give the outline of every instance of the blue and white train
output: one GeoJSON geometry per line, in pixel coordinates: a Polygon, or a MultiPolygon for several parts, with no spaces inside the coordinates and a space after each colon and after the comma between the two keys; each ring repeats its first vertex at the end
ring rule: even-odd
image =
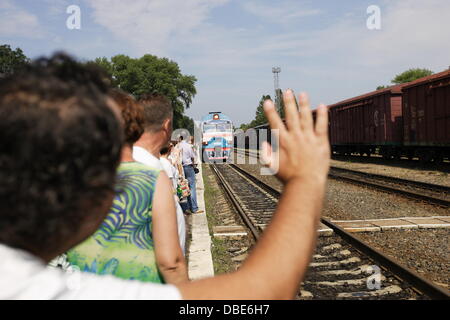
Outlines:
{"type": "Polygon", "coordinates": [[[209,114],[203,117],[201,122],[202,142],[202,158],[204,162],[225,162],[232,156],[233,148],[233,125],[230,118],[220,112],[209,112],[209,114]]]}

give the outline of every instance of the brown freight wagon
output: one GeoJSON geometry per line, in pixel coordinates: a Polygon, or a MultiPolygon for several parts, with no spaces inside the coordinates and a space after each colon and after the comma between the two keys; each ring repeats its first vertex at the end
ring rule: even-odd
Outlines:
{"type": "Polygon", "coordinates": [[[403,85],[397,85],[391,87],[371,92],[360,96],[345,100],[329,106],[330,127],[329,127],[331,144],[333,153],[344,154],[359,153],[360,155],[378,153],[386,157],[400,157],[403,142],[402,133],[402,101],[401,90],[403,85]]]}
{"type": "Polygon", "coordinates": [[[410,157],[416,156],[425,161],[440,161],[444,158],[450,158],[450,69],[443,72],[431,75],[406,84],[403,88],[403,99],[404,145],[405,152],[410,157]]]}

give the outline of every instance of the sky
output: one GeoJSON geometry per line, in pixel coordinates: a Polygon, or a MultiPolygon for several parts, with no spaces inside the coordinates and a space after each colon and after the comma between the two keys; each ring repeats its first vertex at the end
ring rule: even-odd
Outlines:
{"type": "Polygon", "coordinates": [[[320,103],[330,104],[374,90],[379,85],[389,84],[396,74],[415,67],[426,68],[438,73],[450,67],[450,0],[276,0],[76,0],[0,0],[0,44],[9,44],[14,48],[19,47],[31,58],[49,54],[61,49],[81,59],[93,59],[97,57],[111,57],[117,54],[139,57],[147,53],[169,58],[177,62],[183,73],[197,76],[197,93],[187,114],[197,120],[210,111],[221,111],[231,117],[237,126],[251,121],[262,95],[274,93],[272,67],[281,67],[280,88],[291,88],[296,92],[307,91],[314,107],[320,103]],[[80,7],[81,28],[70,30],[65,24],[70,15],[66,11],[71,4],[80,7]],[[380,8],[379,29],[367,28],[367,20],[372,21],[373,13],[367,11],[372,4],[380,8]]]}

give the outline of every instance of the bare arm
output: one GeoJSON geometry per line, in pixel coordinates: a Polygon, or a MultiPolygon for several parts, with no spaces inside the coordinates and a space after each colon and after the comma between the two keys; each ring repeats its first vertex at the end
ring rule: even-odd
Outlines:
{"type": "Polygon", "coordinates": [[[153,203],[153,235],[155,246],[156,261],[159,269],[163,276],[166,283],[177,284],[188,280],[186,263],[179,242],[175,203],[173,195],[173,190],[170,181],[165,173],[161,172],[157,180],[153,203]]]}
{"type": "Polygon", "coordinates": [[[316,240],[316,231],[321,212],[330,155],[327,133],[328,120],[326,106],[319,107],[317,124],[314,129],[311,112],[306,95],[300,97],[300,118],[292,92],[288,91],[284,96],[287,124],[286,128],[276,112],[272,102],[265,102],[265,110],[272,129],[279,129],[280,148],[277,153],[268,153],[265,158],[269,167],[278,168],[277,177],[285,183],[285,188],[272,221],[249,257],[237,272],[216,277],[178,285],[184,299],[284,299],[293,298],[300,282],[304,277],[316,240]]]}

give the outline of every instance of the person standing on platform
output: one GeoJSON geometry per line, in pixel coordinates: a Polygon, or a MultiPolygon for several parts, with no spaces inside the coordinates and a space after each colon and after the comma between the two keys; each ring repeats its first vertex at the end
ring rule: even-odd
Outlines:
{"type": "MultiPolygon", "coordinates": [[[[133,158],[137,161],[160,170],[164,169],[160,161],[160,150],[168,144],[172,133],[173,109],[169,100],[164,95],[154,95],[144,95],[139,101],[144,108],[144,132],[138,141],[133,145],[133,158]]],[[[186,225],[182,209],[179,203],[175,202],[177,217],[179,240],[184,254],[185,252],[185,245],[186,225]]]]}
{"type": "Polygon", "coordinates": [[[172,164],[177,170],[180,177],[182,177],[184,176],[181,163],[181,151],[179,147],[179,141],[175,140],[174,140],[170,143],[172,143],[173,147],[168,157],[172,164]]]}
{"type": "Polygon", "coordinates": [[[163,147],[160,152],[161,156],[160,157],[160,161],[166,173],[171,181],[172,185],[175,191],[177,189],[178,175],[178,171],[172,163],[169,157],[174,147],[172,143],[170,143],[168,147],[163,147]]]}
{"type": "Polygon", "coordinates": [[[196,174],[194,169],[194,165],[196,157],[192,145],[188,143],[184,140],[183,136],[180,136],[180,145],[182,161],[182,165],[185,177],[189,181],[190,196],[188,196],[187,203],[188,208],[184,212],[188,214],[202,213],[205,211],[199,209],[197,204],[196,189],[196,174]]]}

